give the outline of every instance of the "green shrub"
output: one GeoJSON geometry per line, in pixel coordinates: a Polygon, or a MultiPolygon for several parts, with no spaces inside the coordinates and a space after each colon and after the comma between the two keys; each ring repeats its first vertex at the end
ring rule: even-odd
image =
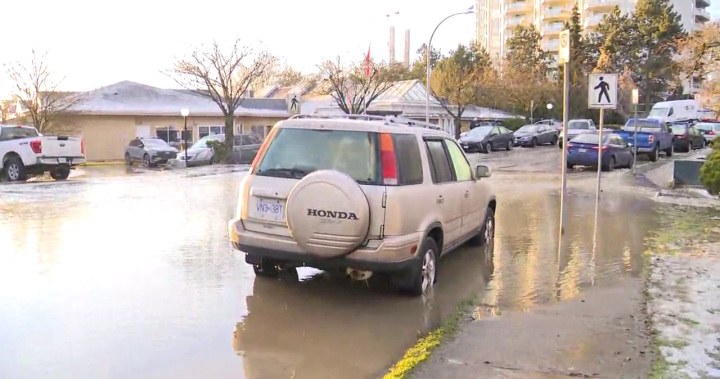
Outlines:
{"type": "Polygon", "coordinates": [[[211,148],[214,152],[214,163],[223,163],[229,161],[230,156],[228,153],[228,149],[225,142],[209,140],[206,145],[211,148]]]}
{"type": "Polygon", "coordinates": [[[707,158],[700,171],[700,181],[710,194],[715,195],[720,194],[720,144],[714,144],[712,151],[707,158]]]}
{"type": "Polygon", "coordinates": [[[528,123],[523,119],[519,118],[514,118],[512,119],[507,119],[502,121],[502,125],[506,128],[515,131],[528,123]]]}

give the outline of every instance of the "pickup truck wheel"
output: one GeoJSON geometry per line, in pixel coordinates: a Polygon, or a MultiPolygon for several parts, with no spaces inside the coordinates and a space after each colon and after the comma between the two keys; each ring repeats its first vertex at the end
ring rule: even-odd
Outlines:
{"type": "Polygon", "coordinates": [[[658,146],[655,146],[652,152],[650,153],[649,154],[649,160],[652,162],[656,162],[659,158],[659,151],[658,146]]]}
{"type": "Polygon", "coordinates": [[[7,159],[3,167],[5,178],[6,180],[11,182],[16,181],[25,181],[27,178],[27,173],[23,163],[21,159],[17,157],[12,157],[7,159]]]}
{"type": "Polygon", "coordinates": [[[69,177],[70,171],[69,167],[58,167],[51,171],[50,175],[54,180],[59,181],[65,180],[69,177]]]}
{"type": "Polygon", "coordinates": [[[665,152],[667,157],[672,157],[674,153],[674,142],[673,142],[670,147],[671,148],[666,149],[665,152]]]}

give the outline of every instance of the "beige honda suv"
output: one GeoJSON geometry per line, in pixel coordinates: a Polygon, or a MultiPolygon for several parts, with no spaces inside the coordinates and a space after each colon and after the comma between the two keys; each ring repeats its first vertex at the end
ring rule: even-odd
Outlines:
{"type": "Polygon", "coordinates": [[[236,220],[229,221],[229,237],[234,248],[244,253],[246,262],[252,265],[257,276],[275,276],[285,268],[307,266],[332,271],[340,269],[354,279],[365,280],[375,273],[388,274],[399,291],[420,296],[435,284],[439,258],[468,241],[480,245],[490,243],[494,236],[496,200],[486,179],[491,174],[486,166],[479,165],[473,169],[455,139],[437,126],[401,118],[363,115],[325,116],[299,116],[277,123],[262,145],[248,174],[241,182],[236,220]]]}

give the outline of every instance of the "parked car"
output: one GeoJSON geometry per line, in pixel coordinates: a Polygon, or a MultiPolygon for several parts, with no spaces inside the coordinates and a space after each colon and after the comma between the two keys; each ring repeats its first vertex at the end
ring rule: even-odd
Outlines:
{"type": "Polygon", "coordinates": [[[558,143],[559,137],[559,132],[554,128],[546,125],[538,124],[532,124],[528,125],[525,125],[514,132],[515,141],[514,146],[523,146],[534,147],[538,145],[547,144],[554,145],[558,143]]]}
{"type": "Polygon", "coordinates": [[[697,100],[676,100],[672,101],[659,102],[653,105],[653,106],[649,113],[648,118],[655,119],[665,122],[671,122],[695,120],[699,119],[701,114],[701,108],[697,100]]]}
{"type": "Polygon", "coordinates": [[[533,123],[536,125],[546,125],[551,127],[559,131],[561,131],[563,126],[562,122],[554,119],[544,119],[533,123]]]}
{"type": "Polygon", "coordinates": [[[720,122],[698,122],[695,126],[703,135],[708,145],[712,145],[717,135],[720,134],[720,122]]]}
{"type": "Polygon", "coordinates": [[[611,171],[615,168],[632,168],[634,161],[633,152],[629,145],[619,136],[605,131],[602,136],[602,144],[598,145],[598,136],[595,134],[582,134],[575,137],[568,143],[567,168],[572,169],[577,165],[582,166],[586,166],[597,167],[599,149],[602,149],[602,156],[601,169],[604,171],[611,171]]]}
{"type": "MultiPolygon", "coordinates": [[[[592,119],[574,119],[569,121],[568,120],[567,137],[568,141],[578,135],[586,133],[596,133],[597,129],[592,119]]],[[[559,135],[559,140],[558,147],[561,148],[563,147],[562,143],[564,136],[565,130],[562,130],[559,135]]]]}
{"type": "Polygon", "coordinates": [[[471,130],[464,136],[458,140],[464,151],[469,152],[481,152],[488,153],[502,149],[512,150],[514,143],[514,133],[510,130],[501,126],[481,126],[471,130]]]}
{"type": "Polygon", "coordinates": [[[126,165],[129,166],[136,162],[141,162],[150,167],[154,167],[160,164],[165,164],[171,159],[175,157],[179,151],[160,138],[143,137],[139,137],[132,140],[128,145],[125,152],[124,157],[126,165]]]}
{"type": "MultiPolygon", "coordinates": [[[[212,148],[208,145],[208,141],[212,141],[225,142],[225,134],[215,134],[206,136],[202,138],[188,149],[187,154],[188,162],[187,166],[197,166],[213,164],[215,161],[215,153],[212,148]]],[[[240,164],[248,164],[252,162],[262,143],[262,137],[252,133],[249,134],[235,135],[234,140],[232,162],[240,164]]],[[[185,161],[185,152],[181,151],[177,155],[176,159],[180,161],[185,161]]]]}
{"type": "Polygon", "coordinates": [[[435,125],[397,118],[389,125],[387,117],[363,115],[363,119],[350,119],[353,115],[294,118],[276,123],[263,147],[264,151],[240,184],[237,217],[229,222],[229,238],[234,249],[244,253],[246,262],[252,265],[257,277],[276,277],[282,268],[307,266],[346,273],[355,280],[365,280],[377,272],[386,272],[398,290],[416,296],[428,293],[437,279],[437,268],[440,257],[469,241],[481,245],[491,244],[494,237],[496,200],[486,178],[490,176],[489,169],[482,165],[472,167],[453,137],[435,125]]]}
{"type": "Polygon", "coordinates": [[[682,151],[689,152],[695,149],[701,149],[705,147],[706,141],[702,133],[691,124],[689,123],[671,123],[671,129],[675,137],[674,142],[674,149],[682,151]]]}
{"type": "Polygon", "coordinates": [[[629,118],[622,130],[612,132],[618,135],[630,146],[637,149],[637,154],[646,154],[649,158],[653,162],[658,160],[660,151],[665,152],[666,156],[671,157],[674,153],[674,145],[675,137],[670,128],[670,124],[658,119],[649,118],[643,119],[639,119],[629,118]],[[637,146],[633,146],[635,139],[637,135],[637,146]]]}
{"type": "Polygon", "coordinates": [[[0,168],[6,181],[24,181],[30,176],[38,176],[48,172],[54,180],[64,180],[68,178],[71,170],[76,166],[85,162],[85,154],[83,141],[79,138],[64,136],[42,136],[33,126],[13,125],[0,125],[0,168]]]}

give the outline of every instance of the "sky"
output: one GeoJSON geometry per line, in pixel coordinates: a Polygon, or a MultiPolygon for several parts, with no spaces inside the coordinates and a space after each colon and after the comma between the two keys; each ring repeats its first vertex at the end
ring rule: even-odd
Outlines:
{"type": "MultiPolygon", "coordinates": [[[[362,60],[370,45],[372,59],[387,60],[389,25],[396,27],[396,59],[403,60],[405,28],[411,30],[411,61],[415,59],[417,48],[428,39],[436,25],[449,14],[466,11],[476,0],[448,0],[437,2],[422,2],[406,0],[366,0],[355,2],[331,0],[223,1],[214,0],[194,1],[127,0],[120,2],[101,2],[85,0],[34,0],[32,17],[3,17],[3,28],[6,32],[0,52],[0,62],[28,61],[31,49],[48,52],[48,65],[61,76],[68,75],[61,88],[65,90],[89,90],[125,80],[169,88],[178,86],[159,71],[172,65],[174,58],[190,54],[194,46],[216,40],[225,45],[240,37],[244,44],[271,52],[297,69],[310,73],[320,61],[341,56],[345,59],[362,60]]],[[[447,51],[461,43],[466,43],[475,38],[475,15],[461,15],[450,19],[439,28],[433,40],[433,46],[447,51]]],[[[26,15],[28,11],[25,1],[9,1],[2,10],[5,15],[26,15]]],[[[0,75],[0,90],[8,91],[5,75],[0,75]]]]}

